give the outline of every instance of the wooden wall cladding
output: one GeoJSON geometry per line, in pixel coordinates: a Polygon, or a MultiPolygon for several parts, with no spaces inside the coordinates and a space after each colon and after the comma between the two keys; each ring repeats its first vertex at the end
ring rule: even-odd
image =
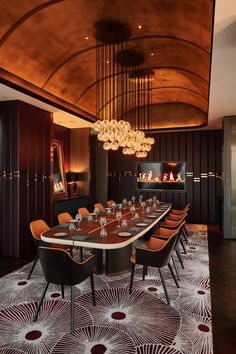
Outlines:
{"type": "Polygon", "coordinates": [[[0,144],[1,148],[0,171],[1,171],[0,178],[1,205],[0,213],[1,223],[0,254],[6,256],[19,257],[28,253],[34,249],[33,241],[29,228],[29,224],[32,220],[40,218],[44,219],[48,224],[50,220],[50,152],[51,130],[51,114],[40,109],[19,101],[12,101],[0,103],[0,121],[1,127],[0,144]]]}
{"type": "MultiPolygon", "coordinates": [[[[222,130],[210,130],[208,131],[199,131],[160,133],[152,134],[156,142],[152,149],[144,161],[187,161],[187,192],[142,192],[144,197],[147,198],[155,194],[160,201],[168,201],[172,203],[175,208],[182,208],[189,202],[191,206],[188,222],[213,224],[217,223],[221,224],[222,181],[220,177],[222,173],[222,130]]],[[[115,152],[109,152],[108,163],[108,197],[119,202],[125,197],[129,198],[134,195],[142,194],[136,190],[135,174],[136,162],[141,160],[131,156],[123,155],[120,150],[115,152]]]]}

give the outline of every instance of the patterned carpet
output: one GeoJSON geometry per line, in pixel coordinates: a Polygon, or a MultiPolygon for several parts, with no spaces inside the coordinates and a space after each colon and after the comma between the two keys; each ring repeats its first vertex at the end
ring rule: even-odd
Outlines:
{"type": "Polygon", "coordinates": [[[211,308],[208,259],[207,233],[205,225],[188,225],[189,241],[187,248],[187,255],[183,255],[185,269],[178,267],[181,278],[179,282],[180,288],[176,287],[168,269],[163,271],[171,301],[171,306],[167,305],[162,286],[156,269],[149,268],[146,280],[142,282],[142,268],[136,268],[132,294],[128,292],[130,274],[115,277],[95,276],[95,284],[97,305],[93,307],[90,289],[90,282],[86,281],[76,288],[75,325],[75,331],[70,334],[70,288],[65,288],[65,299],[61,299],[60,288],[56,286],[50,285],[37,322],[33,324],[32,319],[36,309],[36,302],[40,297],[44,282],[41,267],[39,262],[29,282],[26,280],[30,268],[30,264],[0,279],[0,354],[21,354],[25,353],[38,354],[50,353],[95,354],[212,354],[211,308]]]}

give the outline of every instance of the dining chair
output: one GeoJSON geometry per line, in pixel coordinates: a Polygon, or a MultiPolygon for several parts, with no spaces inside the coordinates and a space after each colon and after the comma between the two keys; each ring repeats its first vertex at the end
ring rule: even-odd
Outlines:
{"type": "MultiPolygon", "coordinates": [[[[30,223],[30,230],[33,237],[33,240],[37,250],[37,254],[34,261],[30,271],[27,279],[29,280],[32,274],[39,257],[38,256],[38,247],[41,246],[49,246],[49,244],[45,242],[41,239],[41,233],[49,229],[51,229],[50,228],[44,220],[40,219],[36,220],[35,220],[30,223]]],[[[59,248],[68,250],[68,246],[65,245],[51,244],[51,247],[59,247],[59,248]]]]}
{"type": "Polygon", "coordinates": [[[66,251],[57,248],[41,247],[41,245],[38,249],[39,258],[42,265],[43,270],[46,282],[33,320],[34,322],[37,320],[39,312],[48,288],[49,284],[54,284],[64,286],[71,286],[71,333],[74,329],[74,311],[75,289],[75,285],[79,284],[85,280],[90,276],[91,289],[92,293],[93,305],[96,305],[95,297],[94,282],[93,273],[94,275],[95,257],[91,256],[84,261],[79,263],[74,260],[66,251]]]}
{"type": "Polygon", "coordinates": [[[178,235],[178,231],[166,241],[160,242],[157,249],[145,248],[136,248],[136,253],[130,257],[131,267],[131,274],[129,291],[131,294],[132,288],[135,268],[136,264],[143,265],[143,280],[145,280],[145,275],[147,272],[147,267],[149,266],[154,267],[158,269],[166,298],[168,304],[170,304],[170,300],[169,297],[164,278],[162,272],[162,267],[168,266],[169,269],[177,287],[179,287],[178,283],[170,263],[171,256],[175,247],[178,235]]]}
{"type": "Polygon", "coordinates": [[[115,202],[112,200],[108,200],[107,202],[107,206],[110,208],[112,208],[112,206],[115,202]]]}
{"type": "MultiPolygon", "coordinates": [[[[58,220],[60,225],[67,223],[71,220],[73,219],[73,218],[70,213],[66,212],[61,212],[63,213],[58,214],[58,220]]],[[[83,259],[83,248],[81,247],[79,247],[80,253],[80,258],[82,262],[83,259]]],[[[72,249],[74,247],[70,247],[70,253],[73,258],[73,254],[72,249]]]]}
{"type": "MultiPolygon", "coordinates": [[[[184,221],[186,221],[187,214],[185,214],[178,220],[174,220],[166,218],[164,221],[159,223],[159,227],[175,230],[180,227],[181,223],[184,221]]],[[[181,237],[182,236],[185,238],[183,231],[185,227],[185,223],[182,229],[179,240],[179,242],[181,245],[185,254],[187,254],[186,248],[181,237]]],[[[180,261],[183,268],[183,261],[180,252],[178,258],[181,258],[181,261],[180,261]]],[[[154,232],[154,234],[157,234],[158,232],[158,227],[154,232]]],[[[186,243],[188,243],[187,240],[186,243]]]]}
{"type": "Polygon", "coordinates": [[[88,208],[82,207],[80,208],[78,208],[78,213],[83,217],[85,217],[89,215],[90,214],[88,210],[86,209],[88,208]]]}
{"type": "Polygon", "coordinates": [[[60,225],[68,222],[73,219],[73,218],[70,213],[66,212],[61,212],[63,213],[58,214],[58,221],[60,225]]]}
{"type": "Polygon", "coordinates": [[[186,208],[180,209],[171,209],[170,212],[172,214],[177,214],[175,215],[182,214],[183,214],[190,209],[190,204],[188,204],[184,207],[186,208]]]}
{"type": "Polygon", "coordinates": [[[103,205],[100,203],[95,203],[94,206],[94,208],[96,208],[100,211],[104,210],[105,209],[103,205]]]}
{"type": "MultiPolygon", "coordinates": [[[[185,220],[184,220],[180,222],[175,222],[176,227],[174,228],[170,228],[170,229],[163,227],[159,227],[159,228],[155,230],[155,232],[150,239],[146,245],[150,248],[156,247],[158,244],[159,240],[162,241],[166,241],[174,235],[172,234],[178,232],[178,236],[176,242],[176,244],[174,250],[178,258],[182,268],[184,268],[183,260],[181,256],[181,254],[178,248],[179,241],[180,243],[181,241],[181,237],[183,229],[185,224],[185,220]]],[[[178,271],[173,254],[171,256],[175,271],[177,275],[178,280],[180,279],[178,271]]]]}

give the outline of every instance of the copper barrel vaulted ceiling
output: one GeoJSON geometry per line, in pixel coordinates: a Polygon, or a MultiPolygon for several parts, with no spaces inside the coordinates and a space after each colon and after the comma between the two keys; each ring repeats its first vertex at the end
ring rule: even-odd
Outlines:
{"type": "Polygon", "coordinates": [[[99,21],[119,21],[129,26],[131,35],[127,41],[127,48],[143,53],[145,60],[142,67],[154,71],[155,77],[152,83],[152,114],[153,128],[157,129],[191,127],[203,126],[207,124],[212,32],[214,1],[208,0],[106,0],[55,0],[51,1],[39,0],[0,0],[0,77],[2,82],[22,90],[71,113],[92,121],[96,120],[96,53],[95,24],[99,21]]]}

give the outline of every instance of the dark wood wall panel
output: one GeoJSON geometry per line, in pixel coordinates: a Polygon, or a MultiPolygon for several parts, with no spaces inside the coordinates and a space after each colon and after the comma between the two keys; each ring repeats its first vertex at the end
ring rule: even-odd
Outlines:
{"type": "MultiPolygon", "coordinates": [[[[158,199],[171,202],[175,208],[183,208],[189,201],[191,208],[188,221],[198,223],[220,223],[221,215],[221,169],[222,131],[211,131],[199,131],[160,133],[152,134],[156,141],[153,149],[144,160],[149,161],[187,161],[187,172],[186,176],[187,192],[159,192],[155,193],[158,199]]],[[[130,198],[134,195],[138,196],[140,193],[135,190],[136,183],[135,168],[137,160],[134,156],[125,156],[119,151],[114,152],[109,152],[108,161],[109,161],[108,186],[108,197],[119,202],[125,197],[130,198]]],[[[145,198],[154,194],[152,191],[143,193],[145,198]]]]}
{"type": "Polygon", "coordinates": [[[48,222],[50,221],[50,157],[51,119],[51,114],[40,109],[19,101],[13,101],[0,103],[0,111],[1,137],[0,144],[1,148],[0,175],[1,200],[2,204],[1,209],[1,220],[3,220],[1,228],[0,255],[18,257],[29,253],[34,248],[32,238],[29,228],[29,223],[35,219],[41,218],[48,222]]]}

